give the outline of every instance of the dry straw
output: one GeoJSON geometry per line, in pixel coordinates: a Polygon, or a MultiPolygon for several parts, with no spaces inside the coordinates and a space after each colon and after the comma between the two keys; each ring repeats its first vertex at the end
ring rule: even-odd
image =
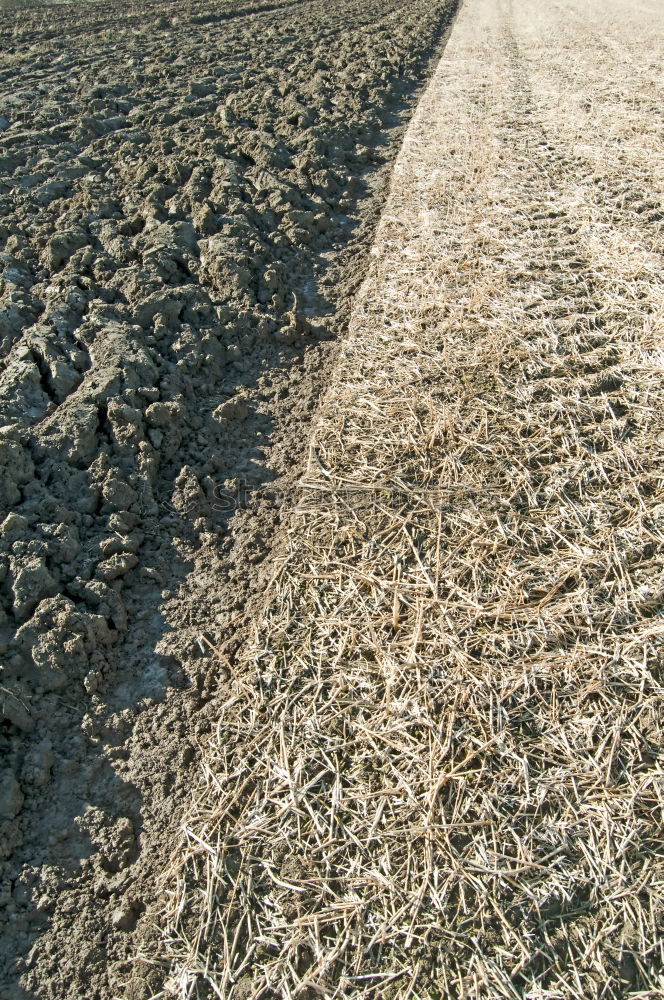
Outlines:
{"type": "MultiPolygon", "coordinates": [[[[656,212],[630,208],[629,191],[646,200],[652,161],[638,160],[638,106],[604,87],[629,147],[631,188],[607,159],[584,177],[574,136],[582,113],[578,92],[599,101],[600,85],[583,64],[595,60],[587,27],[570,11],[539,13],[561,22],[533,24],[523,12],[515,25],[481,0],[465,7],[447,54],[412,124],[364,289],[313,439],[308,470],[254,647],[239,666],[206,758],[206,784],[178,858],[165,918],[172,974],[168,989],[182,997],[261,998],[661,998],[664,773],[661,766],[664,375],[661,238],[656,212]],[[571,47],[561,108],[542,123],[562,42],[571,47]],[[537,70],[519,54],[538,28],[537,70]]],[[[594,155],[604,139],[590,123],[583,134],[594,155]]]]}

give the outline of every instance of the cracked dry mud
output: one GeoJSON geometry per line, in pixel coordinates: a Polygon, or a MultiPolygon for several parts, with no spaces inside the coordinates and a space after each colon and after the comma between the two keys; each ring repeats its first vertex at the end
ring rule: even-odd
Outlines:
{"type": "Polygon", "coordinates": [[[0,62],[0,704],[0,924],[3,944],[0,997],[147,997],[160,988],[160,973],[133,958],[149,942],[151,893],[170,852],[180,814],[197,779],[199,746],[206,741],[229,668],[269,569],[265,564],[308,432],[308,423],[366,254],[392,160],[410,110],[453,11],[450,1],[347,0],[309,3],[164,3],[5,7],[0,62]]]}

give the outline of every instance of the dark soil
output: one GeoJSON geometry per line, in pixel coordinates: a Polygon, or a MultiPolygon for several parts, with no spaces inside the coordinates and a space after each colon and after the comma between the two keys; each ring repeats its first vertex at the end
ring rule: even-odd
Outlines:
{"type": "Polygon", "coordinates": [[[209,2],[5,7],[0,60],[0,491],[0,919],[3,961],[1,999],[147,997],[161,989],[162,970],[133,959],[150,949],[150,906],[199,774],[198,753],[212,730],[224,683],[270,572],[270,551],[305,449],[312,414],[357,285],[405,124],[452,13],[452,0],[355,0],[237,4],[209,2]]]}

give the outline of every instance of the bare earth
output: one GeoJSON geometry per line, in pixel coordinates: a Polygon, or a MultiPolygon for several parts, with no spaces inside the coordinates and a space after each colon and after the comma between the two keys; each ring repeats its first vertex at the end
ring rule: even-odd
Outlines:
{"type": "Polygon", "coordinates": [[[141,943],[150,951],[148,909],[177,834],[178,818],[200,778],[199,749],[213,730],[227,675],[212,646],[230,663],[264,586],[266,560],[302,456],[310,419],[353,292],[363,275],[388,173],[413,105],[452,12],[449,0],[171,3],[159,0],[138,5],[123,2],[9,7],[0,24],[0,512],[0,858],[1,998],[102,998],[152,995],[149,972],[132,962],[141,943]]]}
{"type": "Polygon", "coordinates": [[[235,1000],[327,997],[573,1000],[664,997],[663,677],[664,647],[664,376],[662,9],[660,3],[468,0],[457,18],[444,56],[407,132],[363,287],[314,427],[307,468],[253,642],[239,652],[206,758],[206,783],[165,889],[162,920],[171,968],[165,995],[235,1000]]]}

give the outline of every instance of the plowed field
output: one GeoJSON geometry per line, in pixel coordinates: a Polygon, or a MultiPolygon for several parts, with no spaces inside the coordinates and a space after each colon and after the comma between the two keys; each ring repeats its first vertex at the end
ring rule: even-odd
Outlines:
{"type": "Polygon", "coordinates": [[[0,803],[3,999],[26,994],[46,999],[150,995],[150,985],[126,963],[147,931],[145,913],[197,770],[198,749],[214,725],[216,688],[225,675],[212,645],[230,662],[263,582],[263,570],[337,335],[343,331],[349,296],[360,281],[389,170],[413,102],[451,13],[450,1],[346,0],[314,3],[121,3],[3,6],[0,65],[0,638],[2,713],[0,803]]]}

